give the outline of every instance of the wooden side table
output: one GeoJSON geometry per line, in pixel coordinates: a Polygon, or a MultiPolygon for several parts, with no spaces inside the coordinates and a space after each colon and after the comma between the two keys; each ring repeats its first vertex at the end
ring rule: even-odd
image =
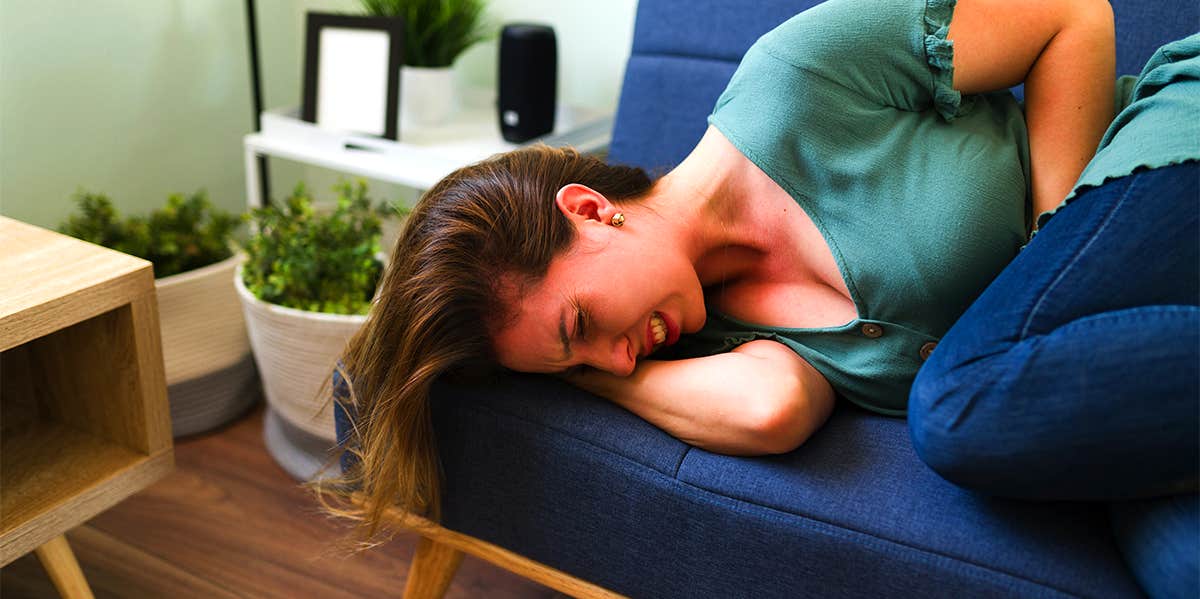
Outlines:
{"type": "Polygon", "coordinates": [[[92,596],[63,534],[158,480],[174,469],[174,458],[152,267],[149,262],[0,216],[0,498],[0,567],[34,549],[63,597],[92,596]]]}

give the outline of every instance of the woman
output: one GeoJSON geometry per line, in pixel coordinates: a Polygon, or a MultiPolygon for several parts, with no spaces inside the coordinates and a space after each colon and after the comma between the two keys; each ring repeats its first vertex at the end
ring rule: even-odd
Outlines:
{"type": "Polygon", "coordinates": [[[515,370],[558,374],[627,408],[691,444],[722,453],[757,454],[790,451],[809,437],[830,414],[835,393],[881,414],[904,415],[913,378],[948,328],[1024,245],[1032,215],[1052,209],[1069,193],[1113,117],[1113,30],[1111,11],[1103,1],[1012,2],[984,0],[872,3],[869,11],[853,0],[833,0],[795,17],[758,41],[714,109],[707,132],[685,161],[655,183],[638,170],[607,166],[566,151],[537,148],[504,155],[454,173],[424,196],[397,246],[368,323],[350,343],[343,361],[354,382],[346,391],[357,410],[359,468],[352,480],[377,502],[363,517],[372,533],[385,506],[393,504],[437,518],[437,471],[427,397],[430,382],[445,371],[488,362],[515,370]],[[1026,114],[1005,90],[1025,81],[1026,114]]]}

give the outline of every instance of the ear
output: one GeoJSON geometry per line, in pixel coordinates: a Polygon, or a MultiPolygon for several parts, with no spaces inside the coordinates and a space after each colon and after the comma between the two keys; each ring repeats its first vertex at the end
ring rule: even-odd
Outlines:
{"type": "Polygon", "coordinates": [[[605,196],[588,187],[581,184],[572,183],[564,186],[556,193],[556,204],[560,211],[572,222],[593,220],[605,224],[618,210],[605,196]]]}

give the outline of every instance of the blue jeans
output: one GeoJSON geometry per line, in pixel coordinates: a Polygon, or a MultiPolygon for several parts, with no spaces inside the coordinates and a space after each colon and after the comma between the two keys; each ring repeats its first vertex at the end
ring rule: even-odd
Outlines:
{"type": "Polygon", "coordinates": [[[1200,164],[1190,163],[1134,173],[1085,192],[1058,213],[946,334],[916,378],[909,403],[909,429],[918,455],[950,482],[991,494],[1026,499],[1112,502],[1114,530],[1135,575],[1151,595],[1171,596],[1183,590],[1194,598],[1200,585],[1200,499],[1196,496],[1200,466],[1200,164]]]}

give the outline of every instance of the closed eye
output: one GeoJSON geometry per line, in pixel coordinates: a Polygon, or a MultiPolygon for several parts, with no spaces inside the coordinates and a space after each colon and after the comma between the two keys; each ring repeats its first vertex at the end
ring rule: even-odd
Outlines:
{"type": "Polygon", "coordinates": [[[574,339],[581,340],[586,340],[587,336],[587,330],[591,320],[590,314],[583,306],[577,297],[570,298],[570,304],[575,313],[574,331],[572,337],[574,339]]]}
{"type": "Polygon", "coordinates": [[[582,308],[576,307],[576,315],[575,338],[581,340],[581,341],[586,340],[586,329],[588,321],[586,312],[582,308]]]}

